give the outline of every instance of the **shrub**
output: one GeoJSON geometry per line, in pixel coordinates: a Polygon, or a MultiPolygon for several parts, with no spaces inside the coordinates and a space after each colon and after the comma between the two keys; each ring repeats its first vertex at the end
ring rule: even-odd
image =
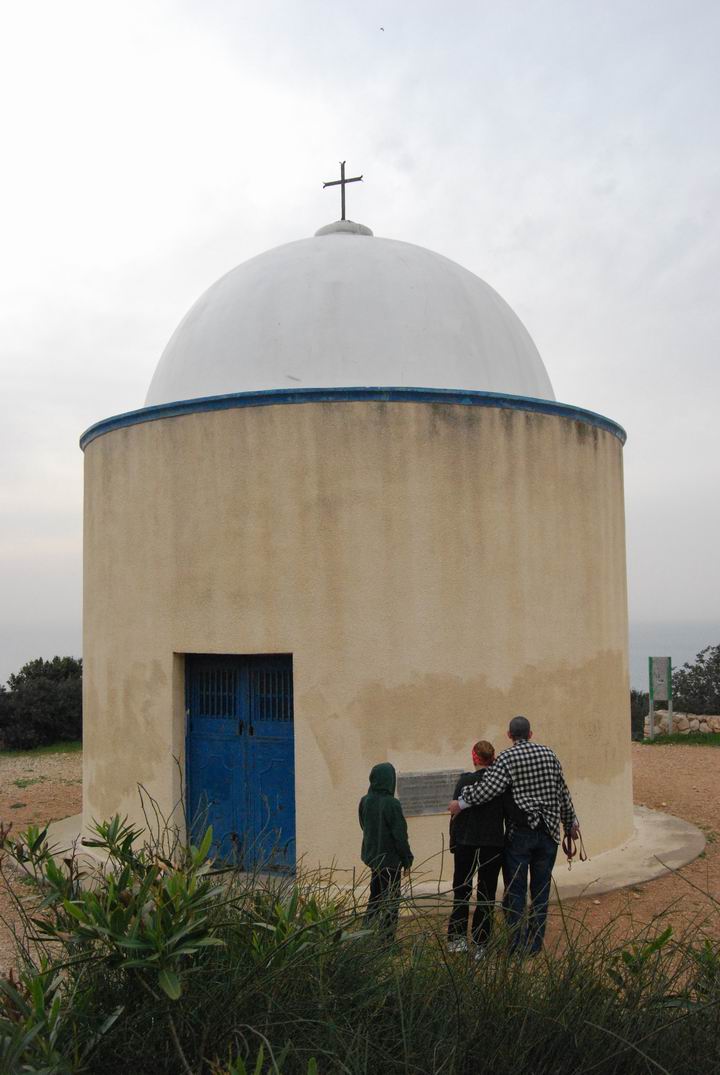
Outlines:
{"type": "Polygon", "coordinates": [[[408,902],[399,943],[389,950],[359,917],[364,895],[360,889],[338,890],[331,877],[252,878],[233,870],[212,871],[206,854],[212,839],[207,833],[199,848],[183,847],[170,836],[139,847],[140,833],[117,818],[97,826],[93,844],[109,862],[83,878],[74,854],[55,865],[44,832],[33,827],[16,839],[0,831],[5,855],[36,889],[36,906],[26,921],[34,942],[21,950],[23,972],[0,987],[0,1070],[70,1075],[128,1071],[136,1075],[377,1075],[520,1075],[524,1073],[627,1075],[667,1070],[679,1075],[720,1071],[720,953],[717,943],[696,933],[678,939],[657,919],[623,944],[614,940],[616,923],[592,937],[566,917],[563,945],[530,961],[510,954],[500,928],[486,957],[478,961],[448,954],[441,922],[419,902],[408,902]]]}
{"type": "Polygon", "coordinates": [[[649,702],[649,693],[631,689],[630,697],[631,731],[631,738],[636,741],[644,739],[644,723],[648,714],[649,702]]]}
{"type": "Polygon", "coordinates": [[[12,695],[7,691],[6,687],[0,684],[0,737],[2,737],[6,725],[11,722],[13,714],[12,695]]]}
{"type": "Polygon", "coordinates": [[[720,645],[709,645],[698,653],[694,663],[687,662],[673,673],[673,703],[676,711],[697,714],[720,714],[720,645]]]}
{"type": "Polygon", "coordinates": [[[29,662],[8,679],[8,689],[0,697],[0,738],[6,748],[28,749],[60,740],[77,740],[82,736],[82,661],[71,657],[55,657],[51,660],[37,659],[29,662]]]}

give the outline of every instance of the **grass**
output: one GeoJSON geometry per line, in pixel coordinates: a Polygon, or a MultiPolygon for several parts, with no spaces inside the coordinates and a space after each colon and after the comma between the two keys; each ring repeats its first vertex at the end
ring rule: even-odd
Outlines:
{"type": "Polygon", "coordinates": [[[78,753],[82,752],[82,741],[61,741],[55,743],[37,747],[27,750],[14,749],[0,750],[0,757],[5,756],[24,756],[29,758],[47,755],[78,753]]]}
{"type": "Polygon", "coordinates": [[[38,776],[40,777],[26,778],[22,778],[12,781],[13,785],[22,789],[35,785],[46,780],[45,776],[38,776]]]}
{"type": "Polygon", "coordinates": [[[640,741],[644,745],[654,746],[677,745],[703,746],[710,747],[720,747],[720,734],[712,733],[707,733],[691,732],[686,735],[679,733],[675,733],[668,735],[658,735],[653,739],[646,738],[640,741]]]}
{"type": "Polygon", "coordinates": [[[233,870],[210,872],[205,849],[185,849],[165,829],[141,848],[140,834],[115,819],[98,827],[97,845],[115,867],[93,875],[92,884],[79,885],[77,860],[50,865],[43,833],[34,828],[16,841],[5,835],[5,855],[37,884],[42,903],[26,921],[32,941],[19,949],[25,978],[0,983],[0,1071],[42,1071],[49,1075],[131,1072],[137,1075],[426,1075],[628,1075],[720,1073],[720,947],[697,928],[676,936],[662,916],[618,939],[614,922],[595,934],[561,907],[562,943],[531,960],[511,953],[499,915],[493,942],[483,960],[449,954],[434,905],[407,899],[398,940],[389,947],[363,920],[365,881],[350,889],[339,887],[332,874],[261,879],[233,870]]]}

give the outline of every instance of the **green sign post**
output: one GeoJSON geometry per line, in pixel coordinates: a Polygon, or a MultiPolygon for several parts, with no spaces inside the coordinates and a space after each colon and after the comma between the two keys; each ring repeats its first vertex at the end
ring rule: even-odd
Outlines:
{"type": "Polygon", "coordinates": [[[672,732],[673,705],[672,700],[672,666],[670,657],[649,657],[649,738],[654,740],[655,732],[655,701],[668,701],[668,731],[672,732]]]}

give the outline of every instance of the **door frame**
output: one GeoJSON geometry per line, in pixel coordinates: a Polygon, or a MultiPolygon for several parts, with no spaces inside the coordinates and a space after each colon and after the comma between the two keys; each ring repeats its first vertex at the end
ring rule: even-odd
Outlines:
{"type": "MultiPolygon", "coordinates": [[[[183,776],[186,830],[191,839],[192,813],[197,804],[190,798],[193,792],[198,803],[203,793],[194,783],[193,758],[199,764],[198,756],[193,750],[193,734],[197,735],[196,744],[212,740],[214,736],[203,737],[202,728],[193,728],[193,719],[200,715],[193,712],[194,699],[191,692],[196,687],[194,676],[206,661],[209,666],[214,662],[234,668],[241,678],[234,688],[235,710],[232,716],[218,715],[226,726],[231,722],[240,726],[237,735],[239,740],[238,763],[242,771],[234,777],[240,782],[231,790],[230,815],[243,821],[243,839],[250,838],[254,854],[263,847],[262,834],[266,831],[268,815],[272,820],[285,808],[287,813],[276,830],[280,835],[279,847],[284,847],[289,860],[286,866],[261,860],[260,868],[264,870],[294,873],[296,860],[297,805],[295,791],[294,657],[292,653],[225,653],[196,651],[185,653],[182,672],[185,722],[184,732],[185,762],[183,776]],[[290,717],[275,716],[262,722],[266,734],[255,739],[252,727],[252,713],[256,711],[260,695],[253,692],[252,684],[254,679],[258,680],[264,661],[268,664],[268,672],[289,672],[289,697],[284,699],[285,711],[289,705],[290,717]],[[285,767],[290,785],[280,796],[276,811],[269,814],[267,804],[272,778],[264,791],[257,774],[261,771],[258,762],[264,757],[261,745],[270,748],[274,742],[282,753],[283,740],[290,751],[279,764],[285,767]],[[278,727],[289,728],[289,734],[274,736],[268,733],[276,722],[278,727]],[[247,696],[243,703],[239,699],[245,692],[247,696]]],[[[277,695],[264,695],[275,713],[280,713],[283,704],[276,701],[277,695]]],[[[208,823],[212,824],[212,815],[208,812],[208,823]]],[[[233,738],[219,735],[217,740],[233,738]]]]}

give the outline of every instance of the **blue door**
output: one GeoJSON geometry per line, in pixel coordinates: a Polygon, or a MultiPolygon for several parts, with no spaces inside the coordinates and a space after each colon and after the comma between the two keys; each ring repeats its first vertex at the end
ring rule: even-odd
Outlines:
{"type": "Polygon", "coordinates": [[[295,864],[295,822],[292,657],[288,655],[256,656],[226,656],[188,655],[186,662],[186,686],[188,721],[186,758],[188,819],[195,843],[208,824],[213,825],[213,855],[220,860],[235,863],[245,869],[292,871],[295,864]]]}

